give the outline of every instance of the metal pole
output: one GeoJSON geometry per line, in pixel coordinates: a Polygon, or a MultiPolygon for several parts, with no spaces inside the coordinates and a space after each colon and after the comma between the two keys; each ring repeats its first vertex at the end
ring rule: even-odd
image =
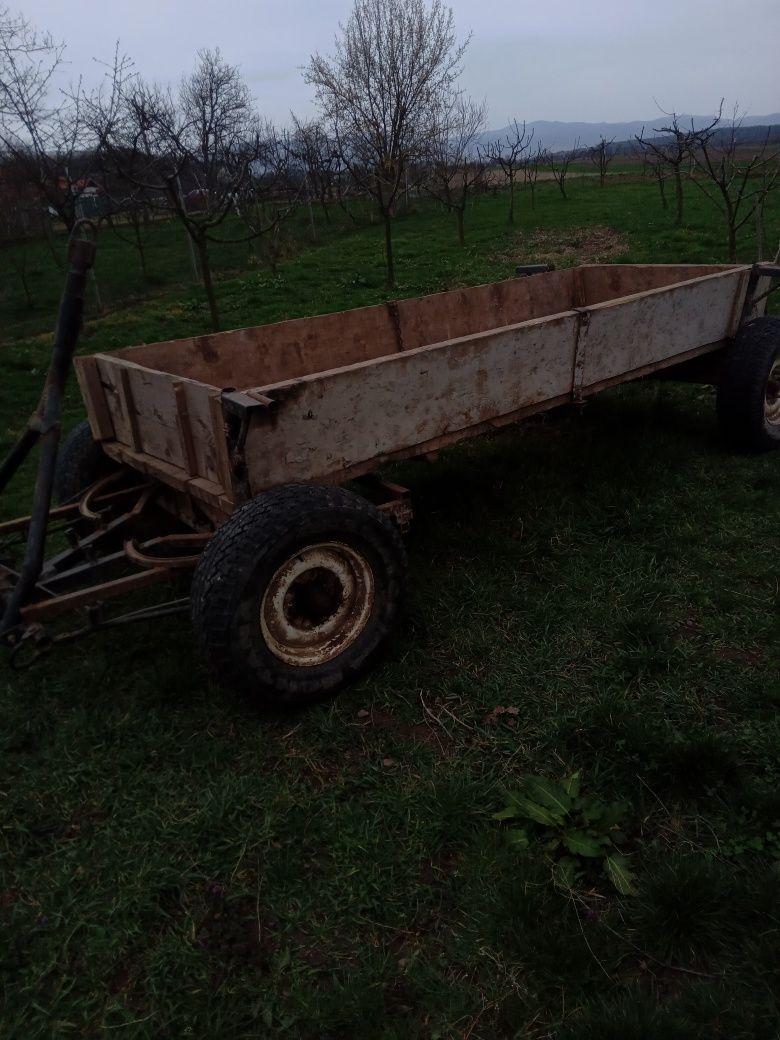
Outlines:
{"type": "MultiPolygon", "coordinates": [[[[42,568],[47,526],[51,502],[60,433],[60,417],[63,394],[81,327],[87,278],[95,258],[96,246],[94,242],[72,236],[69,254],[70,265],[60,305],[55,341],[40,410],[33,418],[9,457],[15,470],[38,437],[42,442],[25,553],[18,581],[8,597],[0,626],[0,636],[15,627],[19,620],[19,611],[34,588],[42,568]]],[[[74,226],[74,236],[86,225],[94,232],[94,227],[89,221],[74,226]]],[[[6,481],[11,477],[4,464],[2,474],[6,481]]]]}

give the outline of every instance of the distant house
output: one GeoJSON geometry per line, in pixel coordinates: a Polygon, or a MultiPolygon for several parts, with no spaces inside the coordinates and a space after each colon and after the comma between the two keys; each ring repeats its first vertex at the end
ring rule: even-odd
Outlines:
{"type": "Polygon", "coordinates": [[[103,188],[95,178],[91,176],[87,176],[71,180],[65,176],[60,176],[57,180],[57,187],[60,192],[69,192],[74,195],[87,196],[95,196],[103,194],[103,188]]]}
{"type": "Polygon", "coordinates": [[[208,207],[209,197],[209,193],[207,189],[201,187],[197,187],[187,192],[184,198],[185,204],[187,211],[194,212],[205,211],[208,207]]]}

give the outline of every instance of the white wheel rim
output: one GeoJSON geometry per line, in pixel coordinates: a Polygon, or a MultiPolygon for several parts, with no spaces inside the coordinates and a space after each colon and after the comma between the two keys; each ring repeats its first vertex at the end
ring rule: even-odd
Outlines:
{"type": "Polygon", "coordinates": [[[280,660],[295,667],[313,667],[327,663],[342,654],[363,632],[369,620],[375,596],[374,575],[366,559],[352,547],[337,541],[308,545],[293,555],[278,568],[265,590],[260,608],[260,626],[267,648],[280,660]]]}
{"type": "Polygon", "coordinates": [[[771,425],[780,425],[780,357],[774,363],[770,371],[767,383],[765,397],[765,419],[771,425]]]}

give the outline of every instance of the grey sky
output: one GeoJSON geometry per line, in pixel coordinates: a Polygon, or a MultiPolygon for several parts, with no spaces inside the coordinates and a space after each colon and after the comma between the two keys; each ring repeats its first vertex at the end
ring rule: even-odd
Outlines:
{"type": "MultiPolygon", "coordinates": [[[[775,59],[780,38],[780,0],[657,0],[451,0],[459,35],[474,34],[464,64],[463,86],[473,95],[488,101],[490,127],[503,126],[509,118],[602,121],[656,118],[657,107],[706,114],[713,111],[722,95],[755,116],[780,110],[775,59]]],[[[284,123],[291,108],[305,116],[312,111],[310,92],[299,71],[313,50],[329,51],[339,22],[346,19],[352,0],[117,0],[88,6],[51,0],[3,0],[14,9],[21,5],[29,21],[68,42],[69,77],[96,83],[101,71],[92,58],[109,59],[117,39],[146,78],[174,82],[191,64],[198,48],[219,46],[227,60],[240,65],[264,115],[284,123]]]]}

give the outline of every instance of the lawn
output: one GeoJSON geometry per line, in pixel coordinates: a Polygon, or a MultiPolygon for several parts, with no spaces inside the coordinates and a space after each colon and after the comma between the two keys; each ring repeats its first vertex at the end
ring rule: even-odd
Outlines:
{"type": "MultiPolygon", "coordinates": [[[[10,1040],[108,1036],[407,1040],[522,1038],[566,1040],[769,1040],[778,1036],[780,817],[778,742],[780,458],[733,456],[718,444],[710,389],[643,383],[442,453],[437,464],[407,463],[390,471],[412,491],[417,520],[408,542],[412,585],[403,623],[378,668],[335,700],[292,715],[262,715],[252,703],[207,682],[186,623],[177,618],[71,645],[25,672],[0,671],[2,984],[1,1033],[10,1040]],[[512,841],[513,824],[493,819],[529,775],[561,781],[578,774],[585,813],[620,821],[613,835],[633,874],[633,894],[619,894],[595,857],[573,855],[569,874],[551,847],[557,824],[530,824],[524,841],[512,841]]],[[[653,185],[618,179],[603,190],[590,178],[571,181],[568,203],[553,184],[539,185],[535,210],[522,194],[515,228],[507,228],[505,197],[485,197],[467,212],[467,248],[457,247],[454,218],[419,200],[396,221],[398,297],[509,276],[517,259],[714,262],[724,259],[724,234],[705,198],[690,191],[687,228],[674,229],[653,185]]],[[[236,255],[222,257],[218,291],[226,328],[385,300],[379,226],[338,221],[311,244],[304,215],[288,232],[288,257],[274,270],[236,255]]],[[[162,227],[155,287],[140,283],[132,251],[101,235],[98,272],[108,313],[90,312],[81,350],[92,351],[206,331],[208,314],[198,289],[186,283],[186,248],[162,227]]],[[[57,279],[40,253],[40,306],[29,314],[9,276],[0,305],[5,330],[0,351],[0,453],[6,450],[38,396],[48,353],[57,279]]],[[[3,517],[26,509],[33,478],[28,469],[2,499],[3,517]]],[[[67,395],[66,426],[83,415],[74,382],[67,395]]],[[[780,233],[780,205],[766,220],[770,239],[780,233]]]]}

